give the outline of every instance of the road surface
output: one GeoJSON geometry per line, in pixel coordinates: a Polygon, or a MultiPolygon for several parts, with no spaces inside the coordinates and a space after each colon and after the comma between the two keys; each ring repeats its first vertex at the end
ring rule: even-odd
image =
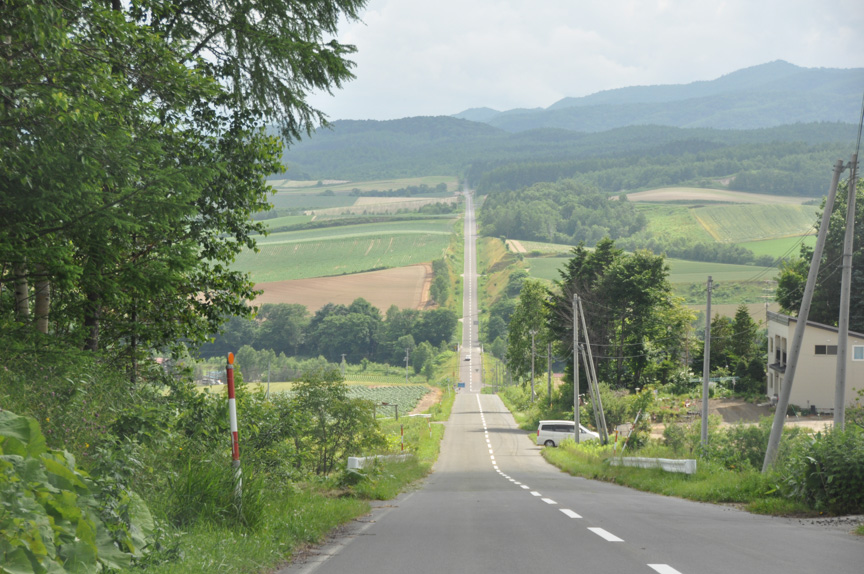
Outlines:
{"type": "Polygon", "coordinates": [[[355,521],[329,543],[309,553],[303,560],[283,569],[280,574],[530,573],[643,574],[781,574],[827,572],[834,574],[860,574],[864,569],[864,541],[842,530],[802,524],[795,520],[752,515],[732,508],[643,493],[615,485],[568,476],[549,465],[497,396],[480,394],[479,348],[476,319],[475,223],[470,195],[466,212],[465,300],[461,374],[467,385],[457,396],[442,444],[441,455],[432,473],[420,487],[391,501],[380,503],[370,515],[355,521]]]}

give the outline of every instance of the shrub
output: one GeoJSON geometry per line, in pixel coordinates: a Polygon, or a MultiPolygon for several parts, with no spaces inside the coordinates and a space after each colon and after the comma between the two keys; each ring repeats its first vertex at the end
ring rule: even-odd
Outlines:
{"type": "Polygon", "coordinates": [[[808,437],[798,443],[798,447],[791,452],[780,472],[782,478],[780,486],[783,493],[791,498],[803,498],[816,509],[841,514],[854,514],[864,512],[864,463],[864,431],[854,426],[843,430],[831,430],[808,437]]]}
{"type": "Polygon", "coordinates": [[[34,419],[17,415],[9,411],[0,411],[0,564],[7,572],[93,572],[128,567],[134,558],[145,555],[153,530],[153,520],[147,507],[137,495],[123,488],[106,489],[76,466],[74,457],[67,452],[48,449],[38,423],[34,419]]]}

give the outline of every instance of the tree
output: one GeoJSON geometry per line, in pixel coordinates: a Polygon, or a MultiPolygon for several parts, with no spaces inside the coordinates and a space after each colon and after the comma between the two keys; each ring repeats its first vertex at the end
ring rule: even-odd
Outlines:
{"type": "Polygon", "coordinates": [[[426,341],[432,345],[437,347],[444,342],[450,342],[454,335],[458,324],[458,320],[456,315],[451,309],[433,309],[423,313],[415,324],[412,332],[415,341],[421,342],[426,341]]]}
{"type": "Polygon", "coordinates": [[[0,22],[0,59],[8,65],[0,79],[0,141],[7,152],[0,164],[0,191],[7,202],[0,216],[1,309],[4,323],[15,328],[16,346],[27,340],[33,285],[39,300],[36,328],[68,344],[125,358],[134,380],[138,357],[181,340],[200,342],[229,316],[246,314],[254,291],[248,277],[229,268],[234,256],[243,248],[254,248],[256,235],[265,229],[249,215],[269,207],[266,175],[280,170],[281,143],[263,130],[263,119],[277,121],[290,141],[325,119],[304,100],[309,89],[330,89],[351,78],[349,56],[354,48],[324,38],[334,32],[341,17],[355,18],[364,0],[272,1],[257,4],[196,0],[178,9],[168,1],[138,0],[132,2],[50,1],[9,3],[0,22]],[[16,284],[16,295],[7,294],[6,285],[16,284]]]}
{"type": "Polygon", "coordinates": [[[525,377],[530,376],[532,355],[532,338],[531,331],[535,332],[533,339],[535,349],[544,349],[550,336],[546,325],[547,309],[545,302],[548,292],[540,281],[528,279],[523,282],[518,302],[511,318],[508,328],[508,340],[507,355],[510,367],[514,375],[518,377],[525,377]]]}
{"type": "MultiPolygon", "coordinates": [[[[847,181],[839,186],[833,211],[830,218],[828,231],[808,320],[834,326],[838,325],[842,274],[841,270],[845,230],[845,216],[849,186],[847,181]]],[[[857,184],[854,243],[852,262],[852,272],[849,329],[858,332],[864,332],[864,298],[853,295],[864,292],[864,180],[859,179],[857,184]]],[[[800,258],[783,264],[779,278],[776,298],[785,313],[796,315],[800,308],[814,248],[803,244],[800,250],[800,258]]],[[[821,222],[821,213],[817,221],[817,229],[821,222]]]]}

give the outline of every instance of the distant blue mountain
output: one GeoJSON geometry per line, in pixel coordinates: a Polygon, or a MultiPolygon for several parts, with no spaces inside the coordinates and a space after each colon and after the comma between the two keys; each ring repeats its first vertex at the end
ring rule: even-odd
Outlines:
{"type": "Polygon", "coordinates": [[[678,85],[639,86],[609,90],[578,98],[565,98],[544,109],[520,109],[495,113],[491,109],[467,110],[456,116],[487,123],[510,132],[518,132],[541,128],[556,128],[582,132],[598,132],[634,125],[659,125],[689,128],[754,129],[809,122],[857,122],[864,85],[864,68],[847,69],[803,68],[784,61],[776,61],[736,71],[714,80],[678,85]]]}

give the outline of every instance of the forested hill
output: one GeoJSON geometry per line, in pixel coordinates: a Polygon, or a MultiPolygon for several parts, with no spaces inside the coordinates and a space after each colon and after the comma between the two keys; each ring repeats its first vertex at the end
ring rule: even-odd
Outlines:
{"type": "MultiPolygon", "coordinates": [[[[322,129],[286,152],[283,159],[289,168],[287,176],[296,179],[330,179],[364,180],[446,174],[466,175],[471,183],[481,183],[497,188],[572,177],[585,167],[581,161],[602,158],[609,160],[609,169],[615,170],[619,158],[627,158],[627,164],[657,165],[665,173],[669,164],[692,160],[692,154],[730,155],[747,159],[747,169],[777,174],[800,169],[801,164],[824,163],[828,171],[836,158],[848,155],[858,133],[854,124],[823,123],[801,124],[754,130],[687,129],[658,126],[634,126],[598,133],[585,133],[556,129],[546,129],[512,133],[481,123],[448,117],[424,117],[387,121],[335,121],[330,129],[322,129]],[[517,165],[521,173],[514,178],[501,179],[502,171],[517,165]],[[526,163],[537,173],[524,173],[526,163]],[[497,172],[487,178],[483,175],[491,171],[497,172]],[[540,172],[534,168],[543,163],[540,172]]],[[[736,165],[729,165],[703,174],[728,176],[736,174],[736,165]]],[[[647,186],[649,182],[627,177],[621,184],[628,188],[647,186]]],[[[807,186],[789,190],[798,195],[816,195],[807,186]]],[[[688,181],[687,177],[677,177],[676,183],[688,181]]],[[[665,184],[674,182],[660,177],[665,184]]],[[[692,172],[694,178],[703,172],[692,172]]],[[[610,192],[622,187],[609,187],[610,192]]]]}
{"type": "Polygon", "coordinates": [[[861,92],[864,87],[864,68],[846,69],[804,68],[780,61],[735,71],[712,81],[695,82],[683,85],[637,86],[605,91],[579,98],[565,98],[546,108],[512,110],[503,112],[468,110],[455,116],[481,121],[508,131],[520,131],[550,127],[585,132],[604,131],[624,126],[649,124],[682,127],[706,127],[724,129],[750,129],[809,122],[853,122],[860,111],[861,92]]]}

